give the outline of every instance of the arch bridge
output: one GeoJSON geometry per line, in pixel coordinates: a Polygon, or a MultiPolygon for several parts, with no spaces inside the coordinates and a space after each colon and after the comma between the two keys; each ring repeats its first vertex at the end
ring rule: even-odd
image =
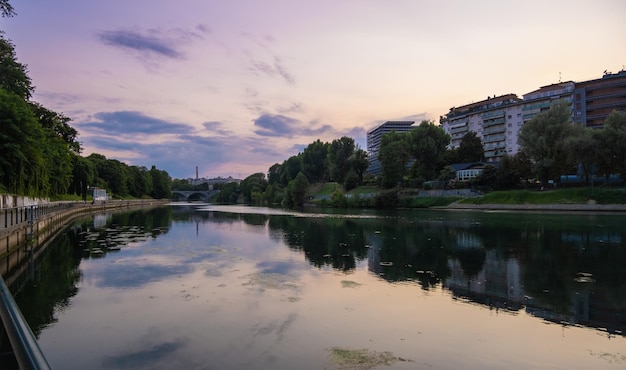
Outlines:
{"type": "Polygon", "coordinates": [[[220,192],[219,190],[199,191],[190,191],[172,190],[172,201],[203,201],[207,202],[214,196],[220,192]]]}

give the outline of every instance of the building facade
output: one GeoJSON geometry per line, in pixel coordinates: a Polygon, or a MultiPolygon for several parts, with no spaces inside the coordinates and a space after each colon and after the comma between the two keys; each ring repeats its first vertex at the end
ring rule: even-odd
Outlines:
{"type": "Polygon", "coordinates": [[[603,127],[604,121],[613,110],[626,111],[626,69],[614,74],[605,72],[602,78],[581,82],[576,84],[573,94],[573,118],[574,122],[582,124],[588,127],[599,128],[603,127]]]}
{"type": "Polygon", "coordinates": [[[496,162],[505,154],[513,155],[518,151],[517,134],[522,124],[522,100],[513,94],[499,96],[489,97],[484,100],[459,107],[450,108],[449,113],[439,119],[441,126],[451,137],[449,148],[458,148],[464,135],[471,131],[475,132],[482,142],[485,150],[485,160],[489,162],[496,162]]]}
{"type": "Polygon", "coordinates": [[[369,167],[368,165],[367,173],[377,176],[381,173],[381,165],[378,159],[378,155],[381,143],[382,136],[387,133],[394,131],[399,132],[410,132],[414,127],[413,125],[416,121],[387,121],[381,125],[367,132],[367,148],[369,167]]]}

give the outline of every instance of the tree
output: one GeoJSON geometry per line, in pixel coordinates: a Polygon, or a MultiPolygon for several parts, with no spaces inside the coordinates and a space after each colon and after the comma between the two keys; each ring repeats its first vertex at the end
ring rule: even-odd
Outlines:
{"type": "Polygon", "coordinates": [[[368,155],[366,151],[362,149],[357,145],[350,159],[351,165],[354,172],[358,177],[358,182],[363,184],[363,177],[366,171],[369,166],[368,155]]]}
{"type": "Polygon", "coordinates": [[[0,181],[9,192],[26,195],[44,196],[49,195],[48,179],[48,173],[42,145],[45,139],[44,132],[32,112],[29,105],[23,98],[0,87],[0,181]]]}
{"type": "Polygon", "coordinates": [[[309,182],[305,175],[301,172],[299,172],[295,179],[289,183],[289,191],[291,198],[291,204],[297,206],[302,206],[306,200],[306,194],[309,186],[309,182]]]}
{"type": "Polygon", "coordinates": [[[150,170],[150,174],[152,181],[153,186],[153,190],[151,196],[156,199],[164,199],[171,198],[171,179],[169,175],[166,171],[159,170],[153,165],[150,170]]]}
{"type": "Polygon", "coordinates": [[[276,163],[270,167],[267,176],[269,185],[270,184],[276,184],[280,182],[281,175],[282,171],[282,165],[278,163],[276,163]]]}
{"type": "Polygon", "coordinates": [[[0,86],[8,92],[15,94],[25,100],[27,100],[31,97],[33,90],[30,78],[27,73],[27,69],[26,65],[19,63],[17,60],[13,44],[8,40],[4,38],[4,33],[0,30],[0,86]]]}
{"type": "Polygon", "coordinates": [[[265,191],[268,184],[263,173],[256,173],[247,177],[241,182],[240,187],[242,193],[244,198],[244,202],[251,203],[257,203],[260,201],[261,195],[265,191]]]}
{"type": "Polygon", "coordinates": [[[72,180],[70,184],[69,193],[72,194],[81,195],[82,199],[86,201],[88,188],[93,185],[95,174],[95,169],[94,165],[90,160],[79,155],[73,155],[72,174],[72,180]]]}
{"type": "Polygon", "coordinates": [[[518,136],[519,143],[522,148],[528,155],[534,163],[535,172],[542,183],[546,183],[550,179],[558,178],[570,164],[567,153],[565,143],[568,137],[573,134],[573,126],[571,123],[570,111],[566,103],[562,102],[558,102],[553,105],[547,111],[540,113],[522,126],[518,136]]]}
{"type": "Polygon", "coordinates": [[[8,0],[0,0],[0,14],[4,17],[11,17],[16,14],[13,8],[10,4],[8,0]]]}
{"type": "Polygon", "coordinates": [[[332,141],[329,148],[328,157],[328,164],[331,180],[335,181],[343,185],[346,176],[351,167],[350,159],[355,149],[355,144],[354,139],[345,136],[343,137],[332,141]]]}
{"type": "Polygon", "coordinates": [[[596,139],[600,144],[598,147],[598,164],[599,172],[607,177],[612,174],[620,174],[623,180],[626,180],[626,144],[626,112],[613,111],[604,122],[604,127],[596,132],[594,132],[596,139]]]}
{"type": "Polygon", "coordinates": [[[322,143],[319,139],[308,145],[304,150],[302,154],[302,170],[306,177],[312,182],[324,182],[325,179],[328,173],[328,156],[330,144],[326,143],[322,143]]]}
{"type": "Polygon", "coordinates": [[[440,127],[435,125],[433,122],[425,120],[417,127],[410,131],[409,149],[411,155],[415,161],[411,170],[414,177],[420,176],[428,180],[434,179],[443,167],[445,154],[451,137],[440,127]]]}
{"type": "Polygon", "coordinates": [[[301,155],[297,155],[291,157],[284,161],[281,167],[281,171],[280,182],[281,184],[286,186],[292,180],[296,177],[298,173],[302,171],[302,166],[301,155]]]}
{"type": "Polygon", "coordinates": [[[592,128],[575,125],[573,128],[572,135],[566,139],[564,144],[569,156],[571,162],[578,164],[578,169],[577,174],[582,176],[588,185],[592,179],[593,173],[597,163],[598,155],[599,142],[597,141],[592,128]]]}
{"type": "Polygon", "coordinates": [[[483,160],[484,156],[484,148],[481,139],[477,136],[476,132],[470,131],[463,136],[460,142],[456,155],[458,162],[478,162],[483,160]]]}
{"type": "Polygon", "coordinates": [[[406,167],[410,157],[409,150],[408,135],[404,133],[399,133],[394,130],[382,136],[378,156],[381,166],[381,186],[388,189],[396,186],[402,181],[406,171],[406,167]]]}

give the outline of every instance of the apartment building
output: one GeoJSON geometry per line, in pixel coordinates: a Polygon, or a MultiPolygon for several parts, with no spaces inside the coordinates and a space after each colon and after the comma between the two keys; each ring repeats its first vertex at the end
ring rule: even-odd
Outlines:
{"type": "Polygon", "coordinates": [[[622,70],[617,73],[611,73],[605,72],[602,78],[576,83],[573,93],[573,121],[594,128],[601,128],[606,118],[613,110],[626,111],[626,70],[622,70]]]}
{"type": "Polygon", "coordinates": [[[458,148],[463,136],[471,131],[476,132],[481,139],[485,150],[485,159],[489,162],[496,162],[506,154],[513,155],[518,151],[517,138],[517,133],[522,124],[522,100],[514,94],[506,94],[506,95],[490,97],[484,100],[459,107],[452,107],[446,115],[440,118],[441,127],[452,137],[448,148],[458,148]]]}
{"type": "Polygon", "coordinates": [[[378,159],[378,153],[380,148],[382,136],[386,133],[394,131],[399,132],[410,132],[414,127],[413,125],[416,121],[387,121],[381,125],[367,132],[367,148],[369,165],[368,168],[367,173],[378,176],[381,172],[381,165],[378,159]]]}

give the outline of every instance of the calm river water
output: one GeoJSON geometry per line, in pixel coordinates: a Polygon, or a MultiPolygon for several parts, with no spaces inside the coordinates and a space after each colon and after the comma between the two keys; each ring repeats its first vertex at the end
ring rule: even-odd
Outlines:
{"type": "Polygon", "coordinates": [[[161,208],[96,216],[76,223],[57,239],[36,266],[34,277],[15,297],[54,369],[546,369],[626,369],[626,216],[444,211],[417,211],[337,213],[324,214],[319,209],[302,213],[252,207],[179,204],[161,208]]]}

